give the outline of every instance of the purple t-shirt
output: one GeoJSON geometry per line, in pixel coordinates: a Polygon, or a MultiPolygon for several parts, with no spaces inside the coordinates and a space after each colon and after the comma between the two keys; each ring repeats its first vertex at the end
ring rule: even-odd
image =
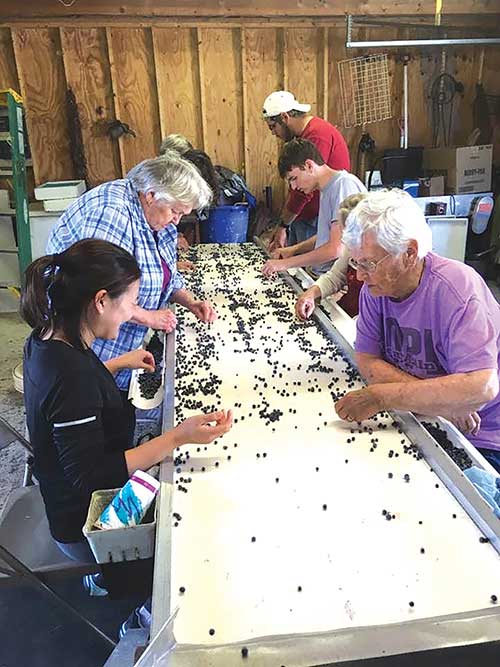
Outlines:
{"type": "MultiPolygon", "coordinates": [[[[398,368],[419,378],[430,378],[457,373],[463,373],[492,368],[500,369],[500,306],[483,280],[475,270],[460,262],[429,253],[426,257],[424,270],[419,286],[408,298],[400,302],[387,297],[373,297],[365,284],[360,293],[360,307],[355,348],[357,352],[377,355],[398,368]]],[[[480,410],[481,427],[477,436],[466,436],[477,447],[500,450],[500,393],[480,410]]]]}

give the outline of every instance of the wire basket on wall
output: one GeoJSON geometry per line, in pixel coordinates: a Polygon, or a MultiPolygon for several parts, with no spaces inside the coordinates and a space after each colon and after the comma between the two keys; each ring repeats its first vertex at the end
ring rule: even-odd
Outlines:
{"type": "Polygon", "coordinates": [[[343,127],[350,127],[368,124],[387,119],[392,118],[390,82],[387,54],[360,57],[338,62],[343,122],[343,127]]]}

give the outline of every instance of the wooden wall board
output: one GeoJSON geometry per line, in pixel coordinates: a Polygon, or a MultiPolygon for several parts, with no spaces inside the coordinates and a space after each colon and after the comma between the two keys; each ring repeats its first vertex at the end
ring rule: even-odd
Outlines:
{"type": "Polygon", "coordinates": [[[239,31],[234,29],[209,29],[203,28],[198,31],[200,63],[202,73],[201,84],[203,89],[205,140],[204,150],[211,156],[214,163],[224,165],[241,173],[244,164],[243,147],[242,75],[241,58],[241,41],[239,31]]]}
{"type": "Polygon", "coordinates": [[[464,92],[456,94],[453,105],[453,127],[452,142],[458,145],[466,145],[469,136],[474,127],[473,103],[476,96],[476,84],[479,79],[481,48],[477,47],[448,50],[447,72],[454,77],[464,85],[464,92]]]}
{"type": "Polygon", "coordinates": [[[484,63],[481,80],[488,94],[496,95],[500,95],[500,48],[493,49],[489,48],[485,50],[484,63]]]}
{"type": "Polygon", "coordinates": [[[0,28],[0,89],[11,88],[15,90],[19,93],[20,91],[19,82],[17,73],[16,64],[13,48],[11,34],[10,30],[6,28],[0,28]]]}
{"type": "Polygon", "coordinates": [[[351,52],[345,48],[345,30],[338,28],[331,28],[327,30],[329,34],[328,47],[329,58],[328,77],[328,109],[327,120],[337,127],[342,133],[349,147],[352,167],[354,169],[357,152],[357,146],[361,135],[360,128],[343,128],[341,104],[341,90],[338,69],[338,62],[353,57],[351,52]]]}
{"type": "Polygon", "coordinates": [[[313,115],[321,115],[321,100],[322,96],[321,79],[321,63],[320,54],[322,54],[322,29],[308,28],[286,28],[284,32],[284,64],[287,74],[285,85],[286,89],[292,92],[299,102],[311,104],[313,115]]]}
{"type": "Polygon", "coordinates": [[[196,146],[203,146],[201,119],[200,82],[195,29],[189,28],[178,29],[172,28],[152,28],[159,105],[161,134],[162,138],[171,133],[180,133],[186,136],[191,143],[196,146]]]}
{"type": "MultiPolygon", "coordinates": [[[[0,9],[0,16],[17,17],[70,17],[75,15],[86,16],[117,16],[122,15],[145,16],[280,16],[285,13],[290,16],[342,16],[347,13],[362,15],[382,15],[415,14],[433,16],[435,12],[435,0],[422,0],[417,4],[409,0],[399,0],[393,3],[386,0],[369,1],[345,0],[341,2],[337,0],[294,0],[286,3],[281,0],[226,0],[217,4],[211,0],[155,0],[145,5],[144,0],[79,0],[77,7],[72,3],[44,3],[39,0],[25,0],[21,3],[15,0],[3,0],[0,9]]],[[[447,0],[445,7],[445,14],[469,14],[498,13],[498,7],[494,0],[447,0]]]]}
{"type": "Polygon", "coordinates": [[[283,204],[285,190],[284,183],[278,174],[277,161],[282,142],[271,134],[262,117],[262,103],[272,91],[283,89],[283,67],[281,54],[279,50],[279,36],[277,30],[261,29],[243,29],[244,49],[244,65],[246,83],[247,151],[247,181],[251,189],[258,198],[262,200],[264,187],[270,185],[273,189],[273,199],[275,210],[283,204]]]}
{"type": "MultiPolygon", "coordinates": [[[[432,118],[432,105],[430,97],[430,89],[435,77],[439,72],[438,51],[411,49],[408,53],[409,58],[408,65],[409,116],[409,144],[413,146],[431,146],[433,137],[432,118]]],[[[415,38],[417,33],[412,30],[405,30],[404,35],[410,39],[415,38]]]]}
{"type": "MultiPolygon", "coordinates": [[[[399,147],[400,141],[400,123],[403,113],[403,66],[401,58],[401,52],[396,49],[390,49],[388,53],[388,67],[390,82],[390,97],[392,104],[392,110],[393,118],[373,124],[373,136],[378,146],[385,147],[399,147]]],[[[388,28],[376,32],[380,39],[394,40],[398,38],[400,31],[396,28],[388,28]]],[[[375,39],[373,29],[368,29],[368,39],[375,39]]],[[[376,49],[375,53],[380,54],[380,49],[376,49]]],[[[366,125],[366,130],[370,130],[370,126],[366,125]]],[[[360,173],[363,173],[364,169],[360,169],[360,173]]]]}
{"type": "MultiPolygon", "coordinates": [[[[500,96],[500,49],[493,50],[488,49],[485,54],[481,80],[486,94],[500,96]]],[[[493,129],[492,140],[494,145],[493,154],[493,160],[497,165],[500,161],[500,118],[491,116],[490,122],[493,129]]]]}
{"type": "Polygon", "coordinates": [[[89,187],[121,177],[121,169],[118,144],[107,135],[109,124],[115,119],[114,106],[105,33],[103,28],[86,29],[60,28],[67,85],[72,89],[76,99],[82,132],[82,137],[86,160],[89,187]]]}
{"type": "MultiPolygon", "coordinates": [[[[345,49],[345,27],[278,27],[271,21],[267,27],[217,28],[200,23],[196,28],[103,28],[19,29],[12,29],[16,62],[9,47],[9,32],[0,29],[0,76],[11,80],[19,70],[21,92],[27,96],[28,130],[33,151],[37,181],[72,176],[65,107],[66,80],[76,94],[92,184],[118,176],[141,160],[157,154],[162,134],[175,131],[185,134],[197,147],[204,147],[214,160],[244,173],[253,192],[262,200],[264,185],[273,185],[275,209],[282,203],[286,189],[277,172],[277,159],[282,145],[267,129],[261,115],[262,102],[269,93],[286,85],[300,98],[313,104],[313,111],[325,117],[342,131],[350,148],[353,170],[357,168],[358,146],[363,130],[371,133],[379,151],[400,145],[397,119],[401,113],[402,79],[401,52],[390,50],[392,98],[395,105],[393,120],[352,128],[343,128],[341,121],[337,61],[366,54],[368,51],[345,49]],[[107,138],[96,134],[100,106],[106,118],[116,117],[130,125],[140,136],[122,138],[114,148],[107,138]]],[[[499,94],[500,47],[482,48],[448,49],[448,71],[464,82],[467,90],[457,106],[455,140],[461,143],[473,129],[472,107],[476,83],[482,76],[487,92],[499,94]]],[[[441,70],[440,48],[425,50],[410,49],[409,76],[410,145],[432,144],[431,106],[428,97],[431,83],[441,70]]],[[[413,37],[411,29],[384,28],[386,37],[413,37]]],[[[358,31],[360,38],[380,36],[380,29],[364,28],[358,31]]]]}
{"type": "Polygon", "coordinates": [[[318,113],[322,118],[327,119],[328,117],[329,105],[329,43],[330,35],[329,30],[326,26],[321,29],[321,41],[319,47],[319,63],[318,67],[319,73],[318,84],[320,87],[319,106],[318,113]]]}
{"type": "Polygon", "coordinates": [[[58,29],[39,29],[13,29],[12,33],[21,90],[26,110],[26,120],[32,154],[35,182],[39,184],[47,180],[69,179],[73,178],[73,167],[70,155],[69,139],[66,115],[66,85],[58,29]]]}
{"type": "Polygon", "coordinates": [[[123,174],[127,173],[133,166],[143,160],[158,155],[160,140],[160,128],[157,89],[151,32],[147,29],[106,28],[116,118],[130,126],[137,136],[124,135],[118,140],[123,174]]]}

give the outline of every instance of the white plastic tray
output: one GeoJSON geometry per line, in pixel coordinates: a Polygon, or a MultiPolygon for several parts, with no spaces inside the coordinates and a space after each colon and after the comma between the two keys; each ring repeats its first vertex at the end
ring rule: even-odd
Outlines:
{"type": "MultiPolygon", "coordinates": [[[[129,398],[135,407],[144,410],[149,410],[157,407],[162,404],[164,396],[164,378],[165,374],[164,361],[164,355],[161,362],[162,368],[162,383],[153,398],[147,399],[141,395],[139,383],[139,376],[146,371],[142,370],[133,370],[129,389],[129,398]]],[[[143,347],[146,348],[155,331],[151,329],[149,329],[144,340],[143,347]]],[[[161,341],[165,346],[165,333],[161,331],[157,331],[161,341]]]]}

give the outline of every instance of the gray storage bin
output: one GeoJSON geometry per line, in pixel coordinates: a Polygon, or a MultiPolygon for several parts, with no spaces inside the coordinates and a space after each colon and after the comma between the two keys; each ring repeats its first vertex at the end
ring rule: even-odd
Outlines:
{"type": "Polygon", "coordinates": [[[86,522],[83,528],[83,532],[98,563],[103,564],[114,562],[129,561],[150,558],[154,555],[156,521],[156,501],[153,502],[141,524],[136,526],[124,527],[105,530],[98,529],[93,525],[102,512],[120,490],[120,488],[105,490],[96,490],[92,494],[86,522]]]}

